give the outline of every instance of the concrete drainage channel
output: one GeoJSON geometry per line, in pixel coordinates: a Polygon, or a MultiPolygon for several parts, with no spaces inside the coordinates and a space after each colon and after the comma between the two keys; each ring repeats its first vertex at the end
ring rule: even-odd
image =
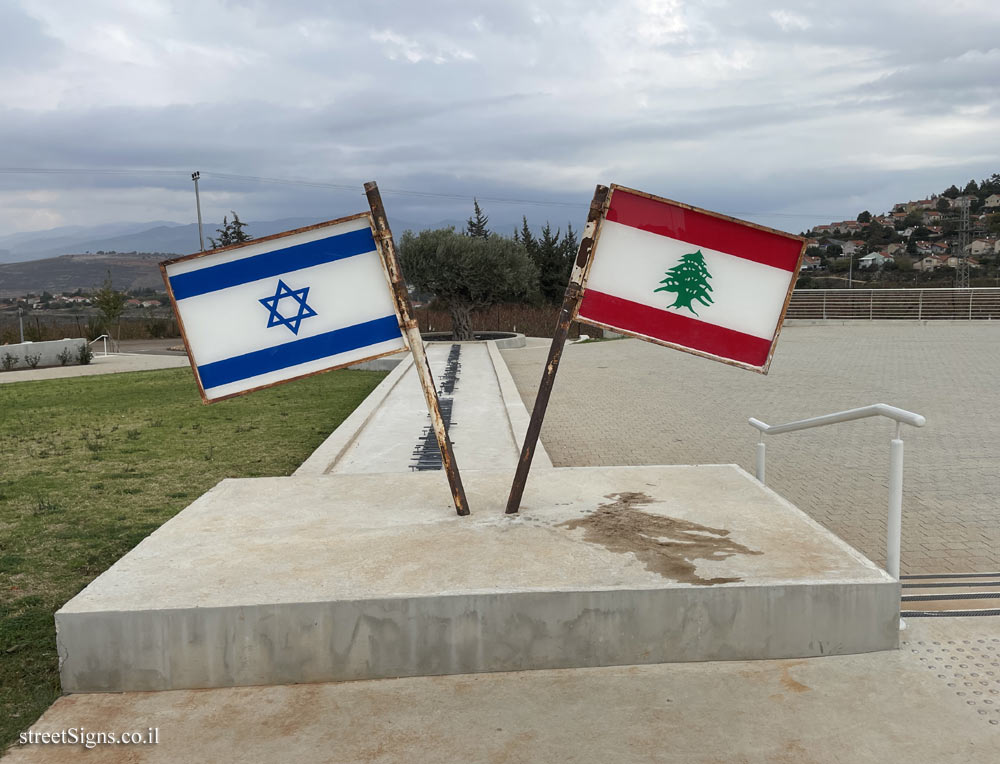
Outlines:
{"type": "MultiPolygon", "coordinates": [[[[484,342],[456,343],[427,343],[427,354],[437,386],[442,410],[455,451],[459,468],[463,470],[514,470],[529,416],[494,340],[484,342]]],[[[382,473],[441,470],[441,460],[411,356],[402,354],[390,373],[361,405],[295,472],[296,476],[332,474],[382,473]]],[[[543,469],[553,466],[542,445],[535,454],[534,467],[543,469]]]]}

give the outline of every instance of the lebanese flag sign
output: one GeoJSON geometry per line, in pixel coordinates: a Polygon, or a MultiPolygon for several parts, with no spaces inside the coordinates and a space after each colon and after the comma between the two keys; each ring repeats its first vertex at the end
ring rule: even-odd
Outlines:
{"type": "Polygon", "coordinates": [[[583,295],[575,319],[766,374],[805,248],[806,239],[612,184],[606,213],[599,223],[589,265],[583,277],[583,295]]]}

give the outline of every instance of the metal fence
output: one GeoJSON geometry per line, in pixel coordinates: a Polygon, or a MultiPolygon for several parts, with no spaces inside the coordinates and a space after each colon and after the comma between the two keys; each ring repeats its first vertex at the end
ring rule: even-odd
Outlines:
{"type": "Polygon", "coordinates": [[[853,319],[866,320],[889,319],[934,320],[1000,320],[1000,288],[988,287],[970,288],[908,289],[802,289],[794,291],[786,315],[787,319],[853,319]]]}

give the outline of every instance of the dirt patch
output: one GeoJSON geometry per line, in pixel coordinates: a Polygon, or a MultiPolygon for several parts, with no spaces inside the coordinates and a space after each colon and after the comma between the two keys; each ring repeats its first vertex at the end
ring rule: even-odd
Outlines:
{"type": "Polygon", "coordinates": [[[762,554],[730,539],[728,530],[708,527],[692,522],[641,511],[637,507],[653,503],[653,499],[641,492],[621,492],[606,496],[611,502],[599,506],[595,512],[583,518],[566,521],[560,525],[571,529],[584,528],[584,540],[590,543],[598,544],[615,553],[632,553],[651,571],[673,580],[700,585],[710,585],[743,581],[738,577],[704,579],[697,575],[695,561],[700,559],[711,560],[722,560],[737,554],[757,555],[762,554]]]}

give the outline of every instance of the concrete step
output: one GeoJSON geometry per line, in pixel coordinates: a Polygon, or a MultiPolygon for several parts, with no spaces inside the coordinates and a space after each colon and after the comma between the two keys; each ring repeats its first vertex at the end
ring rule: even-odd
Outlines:
{"type": "Polygon", "coordinates": [[[901,609],[903,617],[968,616],[1000,616],[1000,573],[952,573],[945,574],[901,575],[901,609]]]}

